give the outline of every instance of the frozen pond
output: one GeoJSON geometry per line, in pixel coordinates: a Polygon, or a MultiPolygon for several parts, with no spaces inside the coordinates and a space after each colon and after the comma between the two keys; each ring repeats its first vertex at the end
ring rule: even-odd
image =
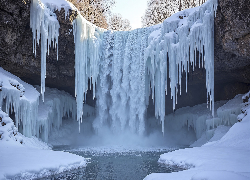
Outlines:
{"type": "Polygon", "coordinates": [[[86,168],[80,169],[74,171],[68,172],[47,178],[45,179],[75,179],[110,180],[129,180],[131,179],[136,180],[140,180],[144,178],[151,173],[167,173],[184,170],[178,167],[167,167],[157,162],[161,154],[171,151],[170,150],[158,149],[144,151],[138,150],[108,150],[106,149],[98,150],[90,148],[84,148],[80,149],[74,148],[74,149],[64,146],[59,146],[54,148],[54,150],[62,150],[76,154],[84,157],[88,159],[88,164],[86,168]]]}

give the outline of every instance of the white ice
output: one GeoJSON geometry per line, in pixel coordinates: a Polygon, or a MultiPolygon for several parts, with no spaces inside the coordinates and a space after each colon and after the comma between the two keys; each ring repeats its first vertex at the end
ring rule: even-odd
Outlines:
{"type": "MultiPolygon", "coordinates": [[[[38,119],[37,125],[39,129],[39,133],[37,137],[39,137],[46,142],[48,142],[48,138],[51,133],[52,128],[57,129],[59,129],[62,125],[62,123],[63,117],[75,119],[76,117],[76,103],[74,98],[69,94],[63,91],[60,91],[56,89],[46,87],[46,93],[44,97],[44,103],[41,96],[40,99],[38,110],[38,119]]],[[[35,87],[38,89],[41,87],[37,86],[35,87]]]]}
{"type": "Polygon", "coordinates": [[[34,87],[24,82],[20,79],[17,77],[6,71],[0,67],[0,80],[1,84],[0,99],[0,109],[1,109],[8,113],[15,113],[15,124],[18,129],[19,125],[22,129],[23,135],[29,137],[33,136],[38,135],[39,132],[37,128],[38,109],[39,101],[39,94],[34,87]]]}

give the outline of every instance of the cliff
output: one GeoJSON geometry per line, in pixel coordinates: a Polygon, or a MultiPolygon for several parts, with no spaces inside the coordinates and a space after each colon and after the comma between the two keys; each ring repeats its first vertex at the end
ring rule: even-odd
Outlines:
{"type": "MultiPolygon", "coordinates": [[[[250,87],[250,32],[250,0],[219,0],[219,4],[215,21],[215,100],[229,99],[233,98],[236,94],[244,93],[248,91],[250,87]]],[[[34,56],[32,48],[32,33],[30,27],[30,0],[0,0],[0,31],[2,32],[0,35],[0,66],[19,77],[28,83],[33,84],[40,84],[40,47],[37,47],[37,57],[34,56]]],[[[74,95],[74,85],[75,81],[74,74],[74,43],[71,23],[64,15],[63,8],[60,12],[56,12],[60,24],[59,47],[59,61],[56,60],[56,50],[51,51],[49,56],[47,56],[47,69],[46,86],[64,90],[74,95]]],[[[201,69],[197,69],[188,75],[188,93],[183,95],[179,102],[177,108],[188,105],[191,106],[200,103],[206,102],[205,71],[201,69]]],[[[89,104],[94,105],[89,97],[87,100],[89,104]]],[[[87,95],[91,97],[91,92],[87,95]]]]}

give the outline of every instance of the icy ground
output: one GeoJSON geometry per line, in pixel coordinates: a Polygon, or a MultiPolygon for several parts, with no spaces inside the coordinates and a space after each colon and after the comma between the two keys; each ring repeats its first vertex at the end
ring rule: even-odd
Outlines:
{"type": "Polygon", "coordinates": [[[215,130],[214,135],[210,141],[211,141],[200,147],[190,148],[175,151],[161,155],[159,161],[157,162],[169,165],[176,165],[190,168],[190,169],[183,171],[166,174],[156,173],[151,174],[146,177],[145,180],[156,180],[160,179],[177,180],[184,180],[182,179],[191,180],[199,180],[203,179],[208,180],[245,180],[250,179],[250,133],[249,129],[250,125],[250,109],[249,102],[245,102],[242,111],[243,113],[238,116],[238,119],[242,121],[235,124],[231,127],[227,133],[223,136],[223,132],[227,132],[227,127],[220,126],[215,130]]]}

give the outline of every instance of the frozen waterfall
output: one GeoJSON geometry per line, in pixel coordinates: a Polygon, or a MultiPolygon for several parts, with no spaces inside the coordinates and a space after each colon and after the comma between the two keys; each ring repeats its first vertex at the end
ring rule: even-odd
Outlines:
{"type": "MultiPolygon", "coordinates": [[[[105,126],[109,126],[113,131],[118,132],[127,128],[140,134],[144,133],[145,125],[144,121],[150,94],[151,94],[155,104],[155,116],[160,118],[162,125],[162,131],[164,134],[165,106],[165,96],[169,85],[171,89],[170,95],[173,100],[173,110],[177,102],[177,94],[181,93],[181,78],[183,74],[193,70],[198,61],[199,67],[206,68],[206,76],[207,98],[213,117],[214,115],[214,16],[217,6],[217,0],[209,0],[200,7],[189,9],[176,13],[166,20],[161,24],[147,28],[138,29],[126,32],[118,31],[109,31],[99,28],[85,20],[79,13],[73,23],[74,38],[75,44],[75,92],[77,104],[77,121],[82,122],[83,106],[88,88],[88,79],[93,86],[93,98],[97,97],[97,117],[94,122],[94,126],[97,130],[105,126]]],[[[55,38],[55,45],[57,45],[59,24],[53,13],[47,16],[47,12],[48,8],[41,3],[40,0],[32,0],[31,13],[31,27],[33,32],[34,46],[39,39],[41,33],[42,75],[41,73],[42,85],[41,87],[43,95],[45,84],[46,57],[47,49],[55,38]]],[[[187,78],[186,80],[186,93],[187,91],[187,78]]]]}

